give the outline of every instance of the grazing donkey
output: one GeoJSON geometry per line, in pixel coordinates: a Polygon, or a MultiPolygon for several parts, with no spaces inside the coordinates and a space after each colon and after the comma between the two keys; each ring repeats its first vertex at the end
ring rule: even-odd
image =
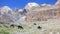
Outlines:
{"type": "Polygon", "coordinates": [[[9,26],[14,28],[15,26],[16,25],[12,24],[9,26]]]}
{"type": "Polygon", "coordinates": [[[21,29],[25,29],[21,26],[17,26],[19,30],[19,27],[21,29]]]}

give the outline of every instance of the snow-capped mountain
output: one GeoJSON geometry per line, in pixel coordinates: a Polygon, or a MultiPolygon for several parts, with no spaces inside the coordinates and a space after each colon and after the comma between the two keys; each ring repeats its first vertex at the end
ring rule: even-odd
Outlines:
{"type": "Polygon", "coordinates": [[[23,12],[23,9],[19,9],[18,12],[23,12]]]}
{"type": "MultiPolygon", "coordinates": [[[[44,13],[48,10],[50,10],[50,8],[55,9],[55,5],[43,4],[40,5],[34,2],[31,2],[29,3],[25,6],[26,7],[22,9],[16,8],[12,10],[10,7],[6,6],[1,7],[0,10],[0,22],[11,23],[17,23],[18,24],[23,22],[24,24],[24,21],[29,21],[30,17],[28,16],[34,16],[35,19],[35,15],[37,19],[37,16],[39,19],[40,17],[39,18],[37,14],[36,16],[36,12],[38,14],[38,12],[42,12],[43,13],[42,11],[44,11],[44,13]]],[[[57,10],[57,5],[56,8],[57,10]]],[[[60,2],[60,1],[59,0],[59,2],[60,2]]],[[[48,12],[47,13],[48,15],[48,12]]]]}
{"type": "Polygon", "coordinates": [[[45,3],[43,4],[40,5],[42,6],[47,6],[47,4],[45,3]]]}
{"type": "Polygon", "coordinates": [[[19,19],[21,24],[22,20],[21,22],[22,19],[24,22],[25,18],[21,18],[24,17],[25,13],[26,15],[26,10],[24,9],[16,9],[12,10],[11,8],[7,6],[4,6],[0,8],[0,22],[7,23],[16,23],[16,20],[18,23],[19,19]]]}
{"type": "Polygon", "coordinates": [[[0,9],[3,10],[7,11],[12,10],[11,8],[7,6],[4,6],[0,9]]]}
{"type": "Polygon", "coordinates": [[[35,6],[39,6],[39,4],[32,2],[33,3],[28,3],[27,6],[31,7],[35,6]]]}
{"type": "Polygon", "coordinates": [[[29,3],[25,6],[25,8],[27,11],[31,9],[32,7],[36,7],[40,5],[34,2],[31,2],[29,3]]]}
{"type": "Polygon", "coordinates": [[[1,14],[8,13],[9,11],[13,11],[12,10],[11,8],[7,6],[5,6],[1,7],[1,11],[0,9],[1,14]]]}

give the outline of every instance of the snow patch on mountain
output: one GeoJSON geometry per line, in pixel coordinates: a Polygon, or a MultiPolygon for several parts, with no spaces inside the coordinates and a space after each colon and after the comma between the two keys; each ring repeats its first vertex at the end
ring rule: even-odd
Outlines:
{"type": "Polygon", "coordinates": [[[28,3],[25,7],[25,8],[28,12],[32,7],[36,7],[40,5],[39,4],[34,2],[32,2],[28,3]]]}

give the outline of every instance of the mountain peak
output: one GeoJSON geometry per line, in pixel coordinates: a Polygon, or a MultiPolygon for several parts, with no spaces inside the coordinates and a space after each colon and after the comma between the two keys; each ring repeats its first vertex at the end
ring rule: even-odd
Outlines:
{"type": "Polygon", "coordinates": [[[13,11],[12,10],[11,8],[7,6],[3,6],[3,8],[2,6],[0,10],[1,14],[8,13],[9,11],[13,11]]]}
{"type": "Polygon", "coordinates": [[[34,2],[31,2],[27,4],[29,7],[35,6],[39,6],[40,5],[34,2]]]}
{"type": "Polygon", "coordinates": [[[7,6],[3,6],[2,9],[6,9],[11,10],[10,7],[7,6]]]}
{"type": "Polygon", "coordinates": [[[25,9],[28,9],[29,10],[33,7],[39,6],[39,4],[34,2],[32,2],[28,3],[25,7],[25,9]]]}

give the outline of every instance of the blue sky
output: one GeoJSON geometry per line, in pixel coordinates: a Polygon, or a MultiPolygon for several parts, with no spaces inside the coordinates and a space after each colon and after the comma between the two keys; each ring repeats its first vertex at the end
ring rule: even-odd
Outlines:
{"type": "Polygon", "coordinates": [[[0,0],[0,7],[5,6],[9,6],[11,8],[24,8],[27,3],[31,2],[35,2],[39,4],[44,4],[42,3],[51,4],[55,4],[57,0],[0,0]]]}

